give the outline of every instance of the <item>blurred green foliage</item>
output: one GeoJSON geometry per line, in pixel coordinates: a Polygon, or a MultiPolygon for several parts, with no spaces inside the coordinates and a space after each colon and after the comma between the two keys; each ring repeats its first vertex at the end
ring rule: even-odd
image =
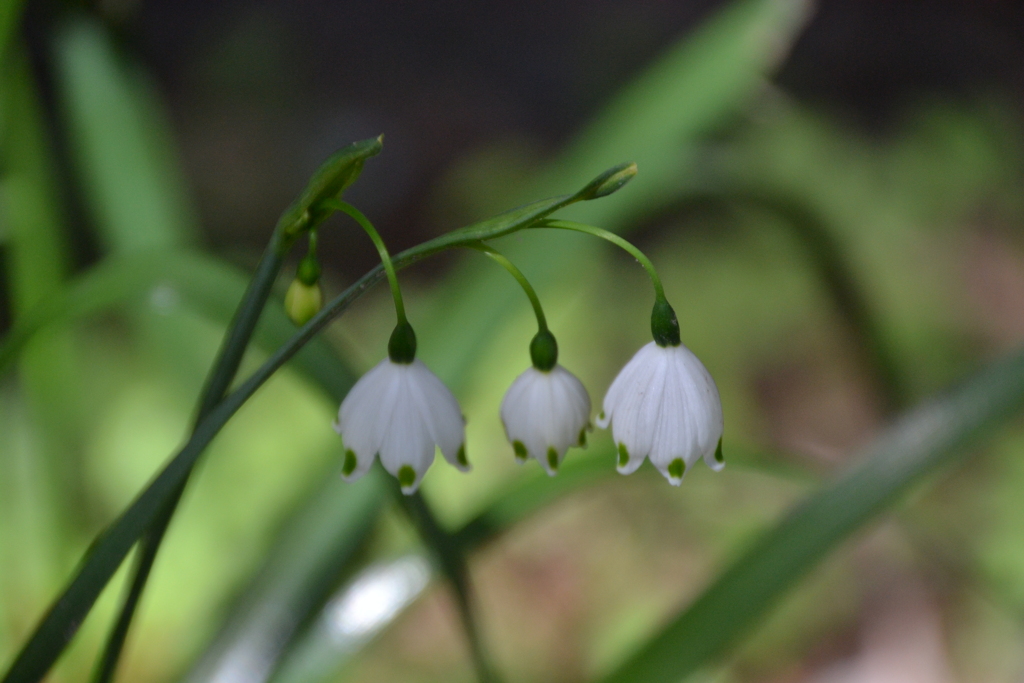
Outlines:
{"type": "MultiPolygon", "coordinates": [[[[924,102],[887,134],[871,136],[789,98],[766,81],[809,16],[804,1],[741,0],[686,37],[611,101],[555,158],[512,174],[501,150],[483,149],[439,184],[480,216],[578,187],[601,169],[628,159],[639,162],[638,180],[613,197],[570,208],[565,216],[631,233],[657,264],[681,322],[683,341],[703,359],[723,393],[728,468],[718,476],[698,468],[677,491],[646,467],[629,480],[614,475],[610,439],[597,432],[588,451],[572,451],[557,479],[514,464],[496,413],[504,390],[526,364],[532,314],[506,275],[466,254],[436,283],[420,265],[402,276],[423,359],[455,390],[466,413],[471,475],[436,464],[423,483],[424,499],[470,563],[482,642],[504,680],[676,680],[688,674],[740,681],[784,676],[830,650],[851,650],[878,585],[943,585],[944,597],[919,604],[944,614],[943,665],[977,680],[1012,680],[1024,663],[1018,646],[1024,609],[1020,428],[996,429],[1019,408],[1024,381],[1017,355],[965,380],[945,398],[895,423],[891,405],[919,403],[1024,338],[1004,293],[1024,293],[1024,265],[1016,241],[1023,148],[1018,112],[991,102],[924,102]],[[994,440],[990,451],[934,481],[867,536],[862,534],[815,570],[816,562],[934,468],[969,451],[972,440],[994,440]],[[876,363],[891,363],[898,402],[885,397],[876,363]],[[814,218],[813,234],[781,206],[814,218]],[[846,304],[830,272],[856,296],[846,304]],[[479,182],[504,177],[500,190],[479,182]]],[[[188,433],[194,402],[247,277],[219,257],[196,253],[197,226],[160,102],[144,73],[93,19],[77,17],[52,36],[60,117],[47,122],[12,22],[18,3],[0,3],[0,226],[14,325],[0,353],[15,368],[0,380],[0,661],[10,661],[94,537],[143,488],[188,433]],[[87,273],[69,274],[66,218],[49,125],[67,136],[74,185],[104,254],[87,273]]],[[[341,446],[328,425],[354,374],[382,357],[392,318],[385,290],[366,297],[246,404],[210,447],[168,533],[118,675],[130,681],[472,680],[465,642],[443,583],[411,586],[395,610],[358,635],[331,631],[333,610],[380,567],[414,567],[430,551],[387,495],[388,483],[376,472],[351,486],[336,477],[341,446]]],[[[539,289],[566,364],[600,397],[619,366],[647,339],[650,291],[637,264],[581,237],[537,230],[508,236],[498,243],[539,289]]],[[[55,682],[86,679],[117,607],[124,569],[107,589],[51,677],[55,682]]],[[[291,335],[278,301],[267,309],[242,369],[243,378],[291,335]]]]}

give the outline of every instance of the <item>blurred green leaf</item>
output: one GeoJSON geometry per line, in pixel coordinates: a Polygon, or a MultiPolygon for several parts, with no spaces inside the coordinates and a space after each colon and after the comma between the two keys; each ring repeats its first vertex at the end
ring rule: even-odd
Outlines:
{"type": "Polygon", "coordinates": [[[22,10],[25,4],[24,0],[0,0],[0,68],[4,67],[7,63],[7,51],[11,43],[20,22],[22,10]]]}
{"type": "MultiPolygon", "coordinates": [[[[62,211],[45,122],[23,46],[17,43],[9,46],[0,75],[0,171],[2,175],[4,223],[9,247],[5,264],[13,318],[18,325],[27,313],[61,290],[66,271],[67,249],[64,240],[62,211]]],[[[43,452],[57,518],[76,520],[80,518],[78,511],[62,518],[60,506],[76,507],[79,480],[76,471],[81,393],[76,370],[73,340],[65,333],[53,333],[36,339],[26,348],[19,365],[20,378],[43,452]]]]}
{"type": "MultiPolygon", "coordinates": [[[[238,409],[279,369],[307,345],[331,320],[339,315],[371,286],[383,279],[383,268],[378,265],[329,303],[311,320],[301,328],[262,365],[233,391],[209,410],[199,410],[202,416],[188,441],[119,517],[99,535],[73,578],[52,606],[16,658],[3,681],[9,683],[33,681],[45,674],[70,640],[105,586],[135,543],[180,495],[182,486],[206,447],[238,409]]],[[[487,229],[508,231],[511,224],[527,225],[572,202],[586,200],[589,185],[580,193],[539,202],[526,212],[508,212],[516,218],[500,218],[487,229]]],[[[394,257],[395,267],[403,267],[452,245],[454,240],[445,236],[403,251],[394,257]]],[[[261,276],[272,267],[273,258],[264,258],[246,292],[246,302],[253,300],[252,292],[270,284],[271,279],[261,276]]],[[[247,338],[240,345],[232,343],[234,333],[242,328],[235,319],[223,347],[238,350],[244,348],[247,338]]],[[[488,231],[471,230],[463,236],[466,241],[475,240],[488,231]]],[[[252,314],[258,309],[243,302],[240,309],[242,315],[252,314]]],[[[267,254],[278,254],[272,242],[267,254]]]]}
{"type": "MultiPolygon", "coordinates": [[[[764,78],[782,61],[810,14],[811,4],[806,0],[742,0],[727,7],[677,43],[611,100],[555,160],[532,179],[528,186],[514,190],[521,197],[549,193],[551,188],[579,185],[595,169],[627,159],[638,163],[639,177],[629,188],[598,204],[580,204],[565,213],[567,217],[622,231],[644,216],[682,198],[688,189],[699,185],[699,142],[737,114],[762,86],[764,78]]],[[[497,283],[502,274],[488,271],[486,265],[468,264],[448,278],[434,318],[419,326],[421,354],[430,360],[432,367],[451,384],[458,385],[487,339],[499,325],[518,293],[497,283]]],[[[503,251],[528,274],[538,291],[565,273],[565,263],[584,261],[599,248],[592,240],[561,235],[545,237],[544,249],[530,248],[528,243],[503,244],[503,251]]]]}
{"type": "MultiPolygon", "coordinates": [[[[170,302],[190,308],[216,321],[225,322],[230,319],[246,286],[246,276],[242,271],[210,256],[181,250],[159,251],[109,257],[78,278],[61,295],[50,298],[16,326],[0,345],[0,373],[9,367],[37,331],[48,326],[59,326],[127,304],[140,302],[158,309],[170,302]]],[[[343,396],[352,381],[351,373],[331,361],[335,354],[323,339],[317,338],[309,343],[297,356],[296,363],[307,368],[308,375],[318,375],[318,383],[335,396],[343,396]],[[330,371],[324,371],[324,366],[329,363],[330,371]]],[[[296,331],[279,306],[268,306],[257,330],[257,342],[266,349],[278,348],[296,331]]]]}
{"type": "Polygon", "coordinates": [[[282,531],[259,575],[237,603],[221,631],[183,681],[190,683],[229,680],[262,681],[270,678],[297,631],[323,606],[354,557],[362,540],[374,523],[386,490],[386,473],[375,467],[357,484],[346,484],[335,471],[311,500],[282,531]]]}
{"type": "Polygon", "coordinates": [[[571,216],[586,223],[599,219],[604,226],[632,221],[679,197],[681,192],[701,179],[698,164],[699,142],[734,118],[765,84],[764,79],[783,61],[811,15],[813,4],[810,0],[739,0],[727,6],[677,43],[619,92],[530,186],[534,189],[582,182],[594,168],[602,168],[620,159],[636,160],[642,180],[633,190],[599,206],[578,207],[571,216]]]}
{"type": "Polygon", "coordinates": [[[55,44],[58,92],[78,173],[83,186],[85,203],[106,247],[112,250],[136,251],[191,242],[195,239],[196,225],[169,133],[170,127],[163,118],[156,93],[141,72],[115,51],[105,29],[94,20],[78,16],[67,23],[56,35],[55,44]]]}
{"type": "Polygon", "coordinates": [[[731,565],[697,600],[605,680],[609,683],[677,681],[718,659],[757,624],[780,597],[833,548],[898,499],[901,494],[946,463],[971,454],[971,449],[993,437],[996,428],[1018,414],[1024,402],[1024,352],[1018,352],[983,369],[948,395],[914,409],[885,432],[864,453],[863,462],[841,479],[807,499],[731,565]]]}

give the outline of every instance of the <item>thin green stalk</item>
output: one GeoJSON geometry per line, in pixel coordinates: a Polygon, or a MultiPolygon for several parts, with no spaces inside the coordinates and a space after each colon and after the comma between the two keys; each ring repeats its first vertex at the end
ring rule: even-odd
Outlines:
{"type": "Polygon", "coordinates": [[[662,283],[652,263],[646,255],[631,243],[620,236],[607,230],[598,227],[572,221],[558,220],[544,220],[531,227],[561,229],[585,233],[605,240],[621,248],[634,257],[638,261],[648,274],[654,287],[657,300],[662,301],[666,300],[662,283]]]}
{"type": "MultiPolygon", "coordinates": [[[[156,521],[164,506],[171,501],[205,448],[238,409],[279,369],[328,324],[369,288],[385,276],[381,265],[372,269],[332,301],[299,330],[245,381],[213,408],[205,418],[199,421],[188,442],[129,506],[94,542],[75,576],[46,614],[13,662],[1,683],[34,683],[43,677],[70,641],[102,591],[135,543],[156,521]]],[[[535,202],[473,225],[446,234],[400,253],[394,260],[396,270],[446,249],[501,236],[526,228],[554,211],[576,202],[607,196],[607,183],[622,173],[622,166],[604,172],[577,193],[535,202]]],[[[296,208],[295,212],[299,217],[304,213],[296,208]]]]}
{"type": "Polygon", "coordinates": [[[324,207],[340,211],[350,216],[362,227],[373,243],[377,250],[386,273],[393,298],[399,324],[407,322],[404,306],[395,268],[390,255],[380,235],[366,216],[352,205],[340,200],[330,200],[323,203],[324,207]]]}
{"type": "Polygon", "coordinates": [[[478,251],[488,256],[505,268],[517,281],[528,298],[534,311],[537,320],[539,331],[543,332],[548,330],[545,316],[539,299],[535,291],[523,273],[506,257],[496,250],[485,244],[477,242],[464,245],[467,247],[478,251]]]}
{"type": "Polygon", "coordinates": [[[457,538],[443,529],[419,491],[407,496],[402,494],[400,488],[393,484],[392,488],[398,501],[433,554],[443,573],[451,584],[460,616],[480,683],[495,683],[499,680],[489,662],[482,644],[472,609],[472,591],[465,550],[457,538]]]}

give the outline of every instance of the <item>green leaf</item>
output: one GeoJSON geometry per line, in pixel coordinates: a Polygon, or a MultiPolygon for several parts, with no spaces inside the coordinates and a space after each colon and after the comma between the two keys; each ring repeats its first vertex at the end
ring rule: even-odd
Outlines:
{"type": "Polygon", "coordinates": [[[336,472],[331,472],[324,485],[282,531],[259,574],[235,606],[220,632],[184,680],[188,683],[233,679],[237,670],[244,670],[248,680],[267,680],[299,629],[328,600],[344,569],[352,562],[363,539],[374,523],[385,496],[388,475],[379,468],[375,468],[356,484],[346,484],[336,472]]]}
{"type": "Polygon", "coordinates": [[[0,0],[0,70],[7,67],[8,49],[20,23],[23,8],[25,4],[24,0],[0,0]]]}
{"type": "MultiPolygon", "coordinates": [[[[0,222],[5,230],[5,276],[15,325],[20,323],[29,312],[61,290],[67,269],[67,251],[60,191],[44,115],[32,77],[27,54],[20,42],[8,45],[0,73],[0,188],[2,195],[0,222]]],[[[42,472],[40,490],[47,490],[46,503],[39,505],[55,523],[47,526],[45,534],[35,539],[50,560],[41,578],[45,584],[57,580],[65,532],[72,531],[80,517],[81,483],[74,466],[80,453],[81,403],[84,394],[77,371],[74,337],[64,332],[57,331],[35,339],[19,360],[19,383],[28,412],[27,436],[39,446],[32,459],[42,472]]],[[[0,477],[12,476],[7,471],[0,471],[0,477]]],[[[18,591],[20,587],[13,585],[6,590],[18,591]]]]}
{"type": "Polygon", "coordinates": [[[57,33],[55,44],[58,93],[87,207],[105,245],[110,250],[136,251],[189,243],[195,239],[197,222],[188,199],[176,154],[154,90],[141,71],[116,52],[106,31],[97,21],[77,15],[57,33]]]}
{"type": "Polygon", "coordinates": [[[988,366],[945,397],[916,408],[883,433],[863,454],[861,463],[841,479],[808,498],[729,567],[702,595],[609,677],[605,683],[636,681],[651,683],[677,681],[720,658],[742,637],[751,631],[781,597],[836,546],[893,503],[911,487],[951,460],[962,458],[993,435],[996,428],[1018,414],[1024,402],[1024,350],[988,366]]]}
{"type": "MultiPolygon", "coordinates": [[[[764,78],[782,61],[809,16],[808,0],[742,0],[725,8],[669,49],[609,102],[556,159],[515,193],[521,197],[547,194],[549,188],[579,185],[595,169],[625,160],[637,162],[639,180],[626,190],[600,203],[577,204],[565,216],[611,229],[627,230],[638,220],[681,198],[702,179],[698,147],[704,138],[733,118],[763,86],[764,78]]],[[[498,282],[502,275],[474,262],[450,274],[440,295],[435,318],[419,324],[421,357],[430,358],[432,369],[457,388],[475,359],[519,294],[498,282]]],[[[599,246],[579,236],[545,236],[543,250],[530,245],[529,235],[523,242],[504,245],[503,252],[528,274],[538,291],[564,273],[565,264],[590,259],[599,246]]]]}
{"type": "Polygon", "coordinates": [[[592,168],[601,168],[622,159],[636,160],[642,180],[633,191],[599,207],[578,208],[572,217],[587,223],[599,219],[604,227],[632,220],[676,198],[686,185],[699,179],[698,143],[740,111],[764,86],[764,79],[781,64],[810,16],[811,4],[808,0],[741,0],[726,7],[674,45],[618,93],[572,141],[556,160],[530,184],[532,189],[583,182],[592,168]]]}

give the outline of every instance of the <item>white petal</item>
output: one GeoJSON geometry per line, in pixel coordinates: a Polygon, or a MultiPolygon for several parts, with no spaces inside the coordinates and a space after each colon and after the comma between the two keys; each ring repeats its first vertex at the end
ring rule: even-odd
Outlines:
{"type": "Polygon", "coordinates": [[[666,369],[668,359],[664,349],[648,344],[634,358],[635,368],[627,383],[622,386],[618,405],[614,409],[612,424],[613,438],[617,445],[625,446],[629,457],[628,462],[618,465],[619,473],[628,474],[636,470],[651,450],[658,415],[657,410],[661,403],[667,376],[666,369]]]}
{"type": "Polygon", "coordinates": [[[651,451],[649,457],[653,465],[674,485],[680,485],[685,472],[691,464],[690,452],[693,448],[691,419],[686,410],[685,387],[682,383],[670,351],[669,362],[666,367],[666,379],[660,405],[657,408],[656,426],[654,432],[651,451]]]}
{"type": "Polygon", "coordinates": [[[370,467],[380,448],[388,417],[392,413],[400,392],[400,378],[395,364],[385,359],[362,377],[347,394],[339,410],[339,418],[334,429],[341,435],[345,450],[353,450],[358,465],[350,474],[342,476],[351,482],[363,475],[370,467]]]}
{"type": "Polygon", "coordinates": [[[342,403],[335,429],[342,437],[346,459],[342,470],[352,467],[348,458],[355,457],[355,467],[343,479],[353,480],[365,474],[378,454],[385,469],[402,481],[402,467],[410,467],[416,477],[401,484],[405,493],[414,492],[434,459],[435,445],[441,448],[447,459],[462,470],[469,469],[457,462],[464,443],[464,422],[457,401],[443,383],[418,360],[410,364],[398,364],[385,359],[362,377],[353,387],[342,403]]]}
{"type": "Polygon", "coordinates": [[[410,392],[425,423],[427,431],[433,441],[441,450],[442,454],[448,462],[463,472],[471,470],[467,460],[464,464],[459,461],[460,450],[465,461],[465,423],[457,400],[445,384],[418,359],[410,365],[410,392]]]}
{"type": "Polygon", "coordinates": [[[640,370],[647,366],[652,356],[652,351],[659,347],[653,341],[641,348],[621,370],[606,393],[602,406],[602,411],[596,420],[597,426],[603,429],[607,428],[612,419],[612,415],[621,403],[627,388],[634,384],[634,375],[640,370]]]}
{"type": "Polygon", "coordinates": [[[400,480],[403,492],[408,493],[415,491],[434,458],[435,445],[420,414],[415,402],[410,395],[412,380],[407,368],[402,374],[401,383],[402,392],[395,404],[379,452],[381,463],[387,471],[400,480]],[[403,482],[401,472],[407,465],[416,474],[412,482],[403,482]]]}
{"type": "Polygon", "coordinates": [[[518,441],[526,449],[527,457],[534,457],[550,475],[555,475],[568,447],[577,444],[580,432],[589,422],[590,402],[584,386],[574,375],[560,366],[546,372],[530,367],[517,377],[503,398],[500,412],[507,438],[515,446],[518,441]],[[549,459],[554,451],[554,466],[549,459]]]}

